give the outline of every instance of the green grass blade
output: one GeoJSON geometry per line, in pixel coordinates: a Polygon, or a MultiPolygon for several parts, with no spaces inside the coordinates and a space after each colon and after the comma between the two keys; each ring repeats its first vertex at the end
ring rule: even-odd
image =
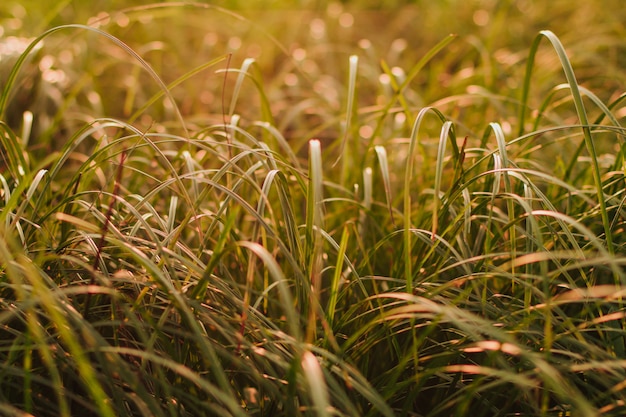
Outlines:
{"type": "MultiPolygon", "coordinates": [[[[345,126],[343,128],[343,137],[340,144],[339,156],[342,160],[342,183],[346,183],[348,174],[352,171],[352,168],[355,164],[355,160],[358,155],[356,146],[350,146],[349,140],[352,129],[352,119],[355,112],[356,81],[358,69],[358,56],[352,55],[349,59],[349,70],[348,85],[345,126]]],[[[338,159],[335,164],[340,161],[338,159]]]]}
{"type": "Polygon", "coordinates": [[[328,389],[320,364],[314,354],[306,350],[302,356],[301,366],[304,374],[307,380],[308,386],[310,390],[310,396],[315,408],[315,415],[319,417],[330,417],[331,415],[329,410],[330,402],[328,389]]]}
{"type": "Polygon", "coordinates": [[[336,312],[339,290],[344,273],[344,269],[343,267],[349,239],[349,227],[347,224],[343,229],[342,235],[338,250],[336,263],[330,288],[330,293],[326,310],[326,315],[329,325],[332,327],[335,320],[335,312],[336,312]]]}
{"type": "Polygon", "coordinates": [[[391,187],[391,183],[389,171],[389,166],[386,149],[381,145],[375,147],[376,154],[377,154],[384,186],[385,194],[391,222],[395,224],[393,212],[392,202],[391,187]]]}
{"type": "Polygon", "coordinates": [[[441,203],[441,184],[445,160],[446,143],[453,127],[452,122],[446,121],[442,127],[440,136],[435,169],[434,192],[434,201],[432,219],[432,228],[433,238],[437,235],[438,231],[439,217],[439,210],[441,203]]]}
{"type": "Polygon", "coordinates": [[[533,63],[540,41],[544,37],[548,39],[556,52],[559,59],[572,94],[576,111],[581,124],[585,144],[591,160],[592,170],[599,207],[605,234],[606,245],[610,253],[615,253],[609,217],[607,210],[602,184],[602,179],[594,142],[579,86],[569,59],[562,44],[556,35],[552,32],[548,30],[544,30],[536,37],[533,43],[528,61],[523,91],[520,119],[520,136],[522,135],[525,112],[530,86],[533,63]]]}
{"type": "Polygon", "coordinates": [[[407,161],[404,176],[404,187],[405,189],[403,201],[403,214],[404,218],[403,227],[403,235],[404,251],[403,255],[404,263],[404,272],[407,292],[412,292],[413,274],[413,261],[411,257],[412,240],[411,225],[411,198],[410,187],[414,171],[413,167],[416,149],[418,148],[419,144],[418,136],[422,122],[426,115],[432,112],[445,124],[445,116],[439,111],[430,107],[426,107],[419,112],[415,120],[413,128],[411,132],[407,157],[407,161]]]}
{"type": "Polygon", "coordinates": [[[299,315],[295,309],[294,302],[289,286],[288,281],[284,275],[280,267],[274,258],[267,250],[257,243],[246,241],[240,241],[238,245],[251,251],[260,259],[268,270],[270,275],[277,284],[278,291],[282,300],[281,302],[286,318],[287,325],[289,329],[289,334],[294,340],[298,341],[302,340],[300,328],[301,324],[299,319],[299,315]]]}
{"type": "Polygon", "coordinates": [[[317,325],[316,320],[318,306],[321,287],[321,277],[323,261],[321,231],[324,230],[323,219],[324,212],[323,193],[323,176],[321,150],[321,143],[317,140],[311,140],[309,150],[309,181],[307,195],[307,219],[306,228],[309,278],[311,287],[307,332],[307,341],[311,342],[315,337],[317,325]]]}

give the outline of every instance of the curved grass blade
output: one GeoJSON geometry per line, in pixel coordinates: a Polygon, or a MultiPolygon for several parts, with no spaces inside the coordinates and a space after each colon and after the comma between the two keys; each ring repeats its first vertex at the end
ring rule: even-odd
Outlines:
{"type": "Polygon", "coordinates": [[[282,300],[281,304],[284,311],[290,336],[297,341],[303,340],[301,336],[299,315],[295,309],[294,304],[294,300],[290,291],[288,281],[284,275],[280,267],[272,255],[263,247],[258,243],[247,241],[239,241],[237,245],[247,249],[254,253],[264,264],[273,279],[277,284],[278,291],[282,300]]]}
{"type": "Polygon", "coordinates": [[[445,116],[437,109],[430,107],[426,107],[419,112],[414,123],[410,138],[404,180],[404,186],[405,190],[404,197],[403,212],[404,220],[403,224],[404,244],[404,270],[406,285],[405,291],[412,293],[413,273],[413,261],[411,257],[412,242],[411,241],[411,198],[410,187],[413,175],[414,155],[419,144],[418,136],[422,121],[428,113],[433,112],[444,124],[446,121],[445,116]]]}
{"type": "Polygon", "coordinates": [[[302,370],[308,383],[308,385],[310,392],[310,396],[315,408],[315,414],[319,417],[330,417],[331,415],[329,411],[330,404],[330,400],[327,386],[320,364],[314,354],[307,350],[303,353],[301,362],[302,370]]]}
{"type": "Polygon", "coordinates": [[[581,124],[584,138],[584,142],[591,160],[592,170],[604,232],[605,239],[607,248],[611,254],[615,253],[609,217],[607,210],[605,197],[604,197],[601,174],[594,142],[579,86],[569,59],[558,37],[552,32],[548,30],[543,30],[536,37],[531,47],[523,86],[519,120],[520,125],[519,136],[523,136],[526,110],[534,61],[540,42],[544,37],[548,39],[558,56],[566,78],[571,91],[576,111],[581,124]]]}

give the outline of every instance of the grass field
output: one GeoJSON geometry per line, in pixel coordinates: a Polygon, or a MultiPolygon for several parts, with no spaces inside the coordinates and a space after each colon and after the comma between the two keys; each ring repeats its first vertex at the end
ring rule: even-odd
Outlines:
{"type": "Polygon", "coordinates": [[[184,2],[61,1],[51,7],[29,0],[2,2],[0,12],[0,416],[621,416],[626,414],[626,208],[624,150],[626,111],[626,12],[619,1],[404,1],[388,2],[262,1],[184,2]]]}

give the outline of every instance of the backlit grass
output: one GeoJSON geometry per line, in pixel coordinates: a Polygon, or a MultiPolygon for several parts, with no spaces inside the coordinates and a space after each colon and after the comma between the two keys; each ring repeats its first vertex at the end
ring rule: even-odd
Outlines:
{"type": "Polygon", "coordinates": [[[625,263],[623,48],[620,42],[621,7],[590,1],[576,9],[563,0],[545,5],[478,2],[405,5],[394,11],[366,2],[305,5],[299,12],[280,4],[277,11],[234,4],[171,3],[100,11],[60,5],[37,28],[17,5],[4,6],[3,43],[11,35],[30,38],[3,60],[0,106],[0,413],[5,415],[190,416],[210,415],[307,416],[397,416],[621,415],[626,412],[625,263]],[[453,15],[455,35],[442,24],[453,15]]]}

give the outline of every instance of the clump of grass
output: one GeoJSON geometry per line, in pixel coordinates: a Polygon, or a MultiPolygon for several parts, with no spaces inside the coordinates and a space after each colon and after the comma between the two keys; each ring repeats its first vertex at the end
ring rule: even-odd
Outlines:
{"type": "MultiPolygon", "coordinates": [[[[362,59],[353,53],[324,55],[333,49],[331,26],[345,13],[338,5],[328,8],[326,21],[313,16],[311,39],[297,38],[293,51],[243,17],[210,6],[165,4],[127,9],[92,21],[90,25],[57,25],[34,40],[13,66],[1,96],[0,254],[0,412],[9,415],[132,415],[437,416],[460,415],[620,415],[625,411],[624,243],[623,94],[602,100],[605,94],[580,86],[566,48],[552,31],[540,31],[530,42],[526,72],[500,81],[485,75],[494,63],[470,64],[461,78],[454,71],[468,62],[453,49],[461,37],[441,37],[417,59],[400,59],[405,48],[399,40],[379,67],[374,45],[361,40],[362,59]],[[12,95],[21,93],[17,75],[41,40],[51,69],[77,78],[42,129],[29,135],[27,116],[22,130],[5,117],[12,95]],[[231,19],[237,40],[223,46],[213,42],[222,32],[197,40],[196,26],[206,19],[231,19]],[[247,41],[239,31],[252,31],[274,55],[250,57],[232,51],[247,41]],[[550,71],[542,66],[555,56],[567,83],[551,74],[552,88],[535,79],[550,71]],[[165,24],[188,28],[170,32],[172,43],[136,32],[162,30],[165,24]],[[430,85],[436,72],[446,79],[448,93],[430,85]],[[497,90],[515,82],[518,101],[497,90]],[[189,43],[208,53],[201,59],[182,46],[189,43]],[[61,49],[64,60],[54,61],[53,48],[61,49]],[[79,76],[83,56],[90,72],[79,76]]],[[[66,87],[48,77],[41,94],[52,95],[66,87]]],[[[350,28],[344,15],[337,34],[350,28]]]]}

